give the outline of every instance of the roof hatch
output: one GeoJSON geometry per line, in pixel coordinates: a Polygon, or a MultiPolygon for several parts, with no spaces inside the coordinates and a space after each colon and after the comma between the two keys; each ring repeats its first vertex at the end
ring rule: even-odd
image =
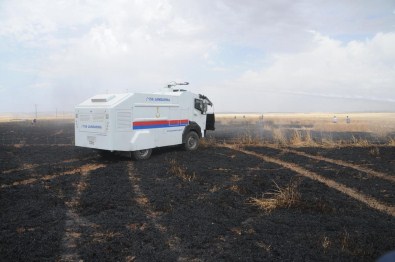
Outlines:
{"type": "Polygon", "coordinates": [[[114,95],[98,95],[96,96],[95,96],[92,98],[91,99],[92,102],[108,102],[114,98],[116,96],[114,95]]]}

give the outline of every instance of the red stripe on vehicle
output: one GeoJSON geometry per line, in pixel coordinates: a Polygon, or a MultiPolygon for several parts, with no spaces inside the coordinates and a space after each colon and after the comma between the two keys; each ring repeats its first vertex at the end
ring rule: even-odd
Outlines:
{"type": "Polygon", "coordinates": [[[143,121],[133,122],[133,126],[143,126],[160,125],[170,125],[168,126],[175,125],[186,125],[190,122],[189,121],[188,119],[183,119],[181,120],[166,120],[148,121],[143,121]]]}
{"type": "Polygon", "coordinates": [[[141,126],[158,125],[163,125],[168,124],[168,121],[167,120],[163,120],[161,121],[145,121],[133,122],[133,125],[136,126],[141,126]]]}

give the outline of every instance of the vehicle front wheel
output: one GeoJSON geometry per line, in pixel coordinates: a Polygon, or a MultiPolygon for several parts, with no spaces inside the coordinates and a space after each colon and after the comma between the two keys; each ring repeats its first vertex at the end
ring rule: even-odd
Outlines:
{"type": "Polygon", "coordinates": [[[152,151],[152,149],[144,149],[146,150],[141,150],[133,151],[132,153],[132,157],[136,160],[145,160],[150,158],[152,151]]]}
{"type": "Polygon", "coordinates": [[[185,142],[184,146],[185,150],[189,151],[193,151],[197,149],[199,145],[199,137],[197,133],[193,131],[192,131],[188,133],[185,139],[185,142]]]}

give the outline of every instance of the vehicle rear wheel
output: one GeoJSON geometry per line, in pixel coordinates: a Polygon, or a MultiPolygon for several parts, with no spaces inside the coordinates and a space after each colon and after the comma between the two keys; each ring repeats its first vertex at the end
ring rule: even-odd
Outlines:
{"type": "Polygon", "coordinates": [[[146,150],[141,150],[133,151],[132,153],[132,157],[136,160],[145,160],[150,158],[152,151],[152,149],[144,149],[146,150]]]}
{"type": "Polygon", "coordinates": [[[185,139],[185,142],[184,146],[185,150],[189,151],[193,151],[197,149],[199,145],[199,137],[197,133],[193,131],[192,131],[188,133],[185,139]]]}

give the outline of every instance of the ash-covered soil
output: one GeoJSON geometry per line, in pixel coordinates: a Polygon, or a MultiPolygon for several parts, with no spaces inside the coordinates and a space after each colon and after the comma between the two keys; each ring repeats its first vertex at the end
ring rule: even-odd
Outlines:
{"type": "MultiPolygon", "coordinates": [[[[356,197],[341,192],[338,188],[329,186],[277,163],[267,162],[258,157],[214,143],[200,147],[196,152],[186,152],[178,147],[156,149],[149,161],[133,162],[125,154],[103,159],[92,150],[72,146],[74,129],[73,122],[44,122],[34,127],[21,123],[1,124],[0,169],[0,261],[80,261],[285,261],[372,261],[395,247],[395,219],[392,213],[370,206],[356,197]],[[269,212],[254,206],[252,199],[267,199],[275,196],[267,194],[291,184],[296,185],[295,189],[300,196],[298,201],[288,206],[280,206],[269,212]]],[[[393,183],[390,177],[394,175],[393,157],[395,152],[393,147],[380,147],[378,153],[367,148],[355,147],[334,149],[308,148],[296,150],[312,155],[340,160],[377,171],[386,176],[381,178],[359,170],[268,147],[246,147],[242,149],[290,163],[295,164],[370,197],[389,207],[393,207],[393,183]]],[[[223,141],[229,134],[218,129],[216,140],[223,141]],[[221,131],[227,134],[221,138],[221,131]]]]}

